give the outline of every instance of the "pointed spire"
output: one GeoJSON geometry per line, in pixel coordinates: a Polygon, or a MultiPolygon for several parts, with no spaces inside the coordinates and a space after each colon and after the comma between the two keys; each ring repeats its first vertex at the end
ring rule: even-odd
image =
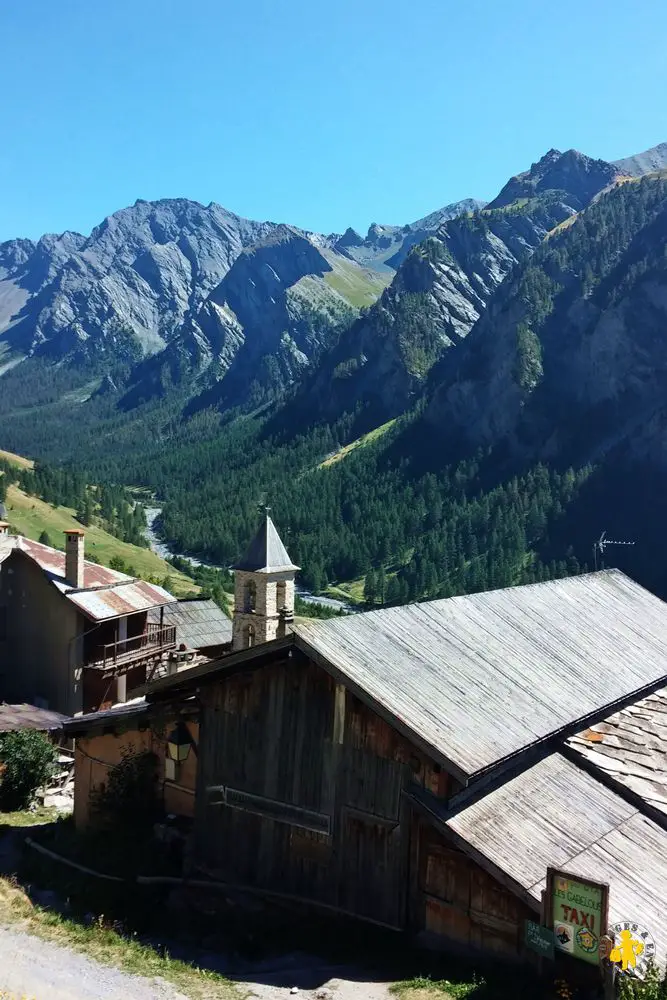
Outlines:
{"type": "Polygon", "coordinates": [[[242,558],[233,568],[241,571],[269,573],[274,572],[297,571],[300,567],[293,564],[287,552],[269,513],[270,508],[266,507],[265,512],[265,518],[257,533],[242,558]]]}

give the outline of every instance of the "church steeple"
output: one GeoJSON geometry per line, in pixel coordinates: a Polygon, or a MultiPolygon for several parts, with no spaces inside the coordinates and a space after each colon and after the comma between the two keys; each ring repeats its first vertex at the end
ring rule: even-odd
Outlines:
{"type": "Polygon", "coordinates": [[[235,602],[232,647],[234,651],[241,649],[285,635],[287,625],[293,620],[294,608],[294,577],[299,567],[294,564],[289,556],[267,509],[264,520],[244,555],[233,568],[235,572],[235,602]]]}

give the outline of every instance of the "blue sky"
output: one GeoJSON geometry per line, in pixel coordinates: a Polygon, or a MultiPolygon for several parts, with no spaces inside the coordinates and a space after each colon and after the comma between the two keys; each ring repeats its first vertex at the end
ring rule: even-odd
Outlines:
{"type": "Polygon", "coordinates": [[[0,239],[73,229],[86,232],[110,213],[139,199],[184,196],[206,203],[214,200],[247,217],[287,222],[327,233],[351,226],[364,230],[372,222],[403,224],[462,197],[492,198],[509,176],[525,168],[550,148],[574,148],[612,160],[667,140],[667,6],[664,0],[553,0],[385,0],[373,3],[357,0],[113,0],[15,0],[1,5],[3,99],[0,109],[0,239]]]}

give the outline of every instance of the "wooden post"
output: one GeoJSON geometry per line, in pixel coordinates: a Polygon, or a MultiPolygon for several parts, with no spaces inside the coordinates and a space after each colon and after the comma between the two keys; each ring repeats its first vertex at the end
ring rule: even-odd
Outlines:
{"type": "MultiPolygon", "coordinates": [[[[550,895],[549,896],[548,887],[542,890],[541,896],[540,919],[542,926],[548,926],[549,915],[548,911],[550,895]]],[[[546,968],[545,963],[545,959],[542,955],[538,955],[538,975],[541,980],[544,977],[546,968]]]]}
{"type": "Polygon", "coordinates": [[[346,699],[346,690],[344,684],[336,684],[335,691],[334,710],[333,733],[333,744],[343,744],[344,740],[345,717],[346,699]]]}

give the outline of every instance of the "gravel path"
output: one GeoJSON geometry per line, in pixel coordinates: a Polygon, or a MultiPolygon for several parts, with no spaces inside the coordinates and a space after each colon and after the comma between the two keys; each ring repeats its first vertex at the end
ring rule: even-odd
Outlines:
{"type": "MultiPolygon", "coordinates": [[[[333,978],[312,989],[299,989],[296,1000],[394,1000],[386,984],[348,979],[333,978]]],[[[252,1000],[280,1000],[292,996],[290,987],[277,986],[269,984],[250,984],[242,983],[240,987],[240,993],[245,988],[252,1000]]]]}
{"type": "MultiPolygon", "coordinates": [[[[74,950],[42,940],[29,934],[0,927],[0,998],[35,1000],[187,1000],[186,996],[164,980],[131,975],[97,962],[74,950]]],[[[340,968],[306,967],[297,962],[290,973],[284,969],[274,974],[264,972],[261,983],[251,982],[252,975],[247,975],[239,985],[239,999],[246,997],[256,1000],[280,1000],[293,995],[290,988],[297,986],[299,1000],[392,1000],[387,984],[349,977],[349,972],[340,977],[340,968]]]]}
{"type": "Polygon", "coordinates": [[[166,982],[127,974],[89,959],[85,955],[21,932],[0,928],[0,997],[19,998],[25,997],[29,1000],[188,1000],[185,996],[166,982]]]}

